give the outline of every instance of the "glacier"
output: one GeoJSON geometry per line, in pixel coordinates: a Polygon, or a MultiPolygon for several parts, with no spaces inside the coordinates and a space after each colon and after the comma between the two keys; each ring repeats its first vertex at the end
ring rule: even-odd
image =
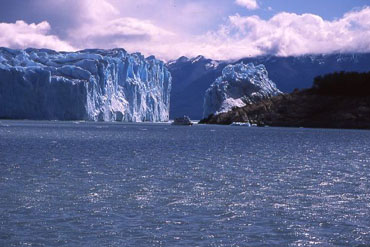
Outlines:
{"type": "Polygon", "coordinates": [[[169,120],[170,93],[172,77],[164,63],[152,56],[146,58],[139,53],[130,54],[123,49],[102,50],[98,49],[83,50],[76,52],[58,52],[46,49],[33,49],[17,50],[6,48],[0,48],[0,118],[15,119],[66,120],[111,121],[140,122],[145,121],[160,122],[169,120]]]}
{"type": "Polygon", "coordinates": [[[222,71],[222,75],[216,79],[206,91],[204,99],[204,110],[203,117],[206,118],[212,114],[216,115],[220,113],[230,111],[235,107],[242,107],[248,104],[252,104],[264,99],[266,99],[282,93],[276,86],[274,82],[269,79],[267,70],[263,64],[255,66],[253,63],[245,64],[242,62],[241,63],[226,66],[222,71]]]}

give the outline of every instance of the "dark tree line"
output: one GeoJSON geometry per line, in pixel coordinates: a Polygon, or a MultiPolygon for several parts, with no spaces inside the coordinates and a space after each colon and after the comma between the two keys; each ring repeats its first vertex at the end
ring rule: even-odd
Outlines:
{"type": "Polygon", "coordinates": [[[325,95],[352,96],[358,97],[365,96],[370,96],[370,72],[365,73],[351,72],[345,72],[336,72],[334,73],[316,77],[314,80],[313,89],[316,93],[325,95]]]}

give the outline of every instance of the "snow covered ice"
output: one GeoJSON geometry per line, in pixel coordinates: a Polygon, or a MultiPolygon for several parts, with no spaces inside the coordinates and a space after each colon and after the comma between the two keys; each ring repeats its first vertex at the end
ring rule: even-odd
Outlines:
{"type": "Polygon", "coordinates": [[[222,72],[222,76],[218,77],[206,92],[204,100],[204,112],[203,117],[205,118],[212,114],[217,114],[230,111],[234,107],[242,107],[248,104],[254,103],[263,99],[272,97],[281,93],[276,87],[276,86],[268,77],[268,73],[264,65],[260,65],[256,66],[252,63],[246,64],[241,63],[234,65],[229,65],[224,68],[222,72]]]}
{"type": "Polygon", "coordinates": [[[171,85],[171,75],[162,61],[157,60],[153,56],[146,58],[139,53],[129,54],[123,49],[103,50],[85,50],[77,52],[57,52],[45,49],[36,49],[16,50],[5,48],[0,48],[0,118],[23,119],[72,120],[113,121],[128,121],[132,122],[151,121],[168,121],[171,85]]]}

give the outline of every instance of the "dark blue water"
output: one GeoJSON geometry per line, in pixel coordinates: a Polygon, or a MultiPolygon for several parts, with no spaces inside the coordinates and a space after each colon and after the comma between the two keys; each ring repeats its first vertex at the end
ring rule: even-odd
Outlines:
{"type": "Polygon", "coordinates": [[[370,246],[370,131],[231,127],[227,126],[203,126],[183,127],[160,124],[125,124],[0,121],[0,246],[370,246]]]}

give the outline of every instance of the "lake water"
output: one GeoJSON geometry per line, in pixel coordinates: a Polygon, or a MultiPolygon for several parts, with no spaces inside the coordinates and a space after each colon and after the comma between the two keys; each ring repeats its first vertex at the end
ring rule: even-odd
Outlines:
{"type": "Polygon", "coordinates": [[[273,128],[254,128],[223,126],[172,126],[165,124],[124,124],[16,121],[0,121],[0,246],[345,246],[370,246],[370,131],[273,128]]]}

